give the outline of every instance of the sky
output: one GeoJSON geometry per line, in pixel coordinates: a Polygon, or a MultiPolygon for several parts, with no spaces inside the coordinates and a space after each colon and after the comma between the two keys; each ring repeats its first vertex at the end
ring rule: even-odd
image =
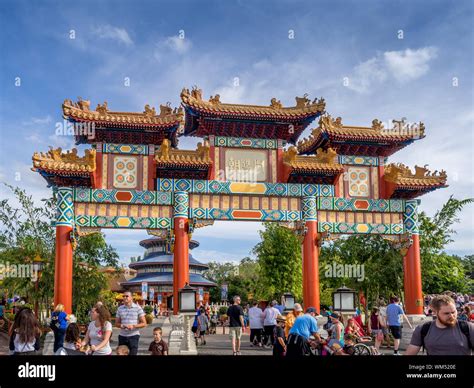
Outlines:
{"type": "MultiPolygon", "coordinates": [[[[375,117],[388,125],[394,119],[406,118],[408,122],[424,122],[426,137],[390,157],[389,162],[402,162],[410,166],[428,164],[431,170],[447,170],[449,187],[422,196],[421,209],[431,216],[452,196],[460,199],[474,196],[473,76],[473,1],[467,1],[175,1],[45,1],[37,2],[0,0],[0,181],[24,188],[38,201],[51,193],[43,179],[31,170],[31,156],[36,151],[47,151],[49,146],[71,149],[74,145],[74,138],[55,134],[56,124],[62,121],[61,105],[64,99],[89,98],[92,107],[107,100],[110,110],[140,112],[146,103],[156,107],[169,101],[174,107],[179,105],[181,88],[199,85],[205,97],[219,93],[222,102],[267,105],[274,96],[286,106],[294,105],[294,96],[325,97],[327,112],[334,117],[341,116],[345,125],[369,126],[375,117]]],[[[251,254],[252,247],[259,242],[260,222],[217,222],[212,226],[199,229],[192,236],[202,244],[192,252],[201,261],[237,261],[251,254]]],[[[107,241],[117,249],[123,263],[128,264],[130,257],[144,254],[138,242],[147,236],[146,231],[104,230],[107,241]]],[[[474,208],[472,204],[464,209],[448,252],[461,255],[474,253],[474,208]]],[[[180,138],[179,148],[194,149],[198,138],[180,138]]],[[[0,198],[11,198],[10,192],[1,186],[0,198]]],[[[308,136],[318,122],[313,122],[301,136],[308,136]]],[[[78,146],[81,155],[86,146],[78,146]]]]}

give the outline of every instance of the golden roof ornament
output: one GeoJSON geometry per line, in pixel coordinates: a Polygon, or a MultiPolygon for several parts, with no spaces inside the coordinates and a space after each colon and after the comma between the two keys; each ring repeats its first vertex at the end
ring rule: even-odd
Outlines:
{"type": "Polygon", "coordinates": [[[103,105],[97,104],[96,111],[103,115],[107,113],[108,112],[107,101],[104,101],[103,105]]]}
{"type": "Polygon", "coordinates": [[[214,96],[210,96],[209,102],[213,104],[218,104],[222,103],[220,101],[220,96],[221,95],[217,94],[214,96]]]}
{"type": "Polygon", "coordinates": [[[150,105],[148,104],[146,104],[143,112],[146,116],[151,117],[155,116],[156,115],[156,111],[154,107],[150,107],[150,105]]]}
{"type": "Polygon", "coordinates": [[[376,119],[375,118],[372,122],[372,129],[379,131],[382,131],[384,129],[384,125],[383,124],[380,120],[376,119]]]}
{"type": "Polygon", "coordinates": [[[281,101],[276,99],[277,98],[272,98],[271,100],[270,107],[277,109],[281,109],[283,108],[283,104],[282,106],[281,101]]]}
{"type": "Polygon", "coordinates": [[[334,164],[337,153],[334,149],[330,148],[329,147],[326,151],[321,148],[318,148],[315,154],[316,155],[316,159],[315,160],[320,163],[330,164],[334,164]]]}
{"type": "Polygon", "coordinates": [[[87,172],[95,171],[96,167],[96,149],[86,149],[84,157],[80,157],[76,154],[78,149],[74,148],[70,151],[63,153],[61,147],[54,149],[51,146],[49,151],[45,153],[39,152],[41,153],[35,152],[32,158],[34,168],[39,168],[53,170],[82,171],[89,171],[87,172]]]}
{"type": "Polygon", "coordinates": [[[445,183],[447,178],[447,174],[445,170],[431,172],[427,167],[429,165],[425,165],[422,167],[415,165],[415,172],[413,173],[410,168],[405,165],[401,163],[395,164],[390,164],[385,167],[385,180],[396,183],[401,183],[405,179],[417,180],[434,183],[438,182],[445,183]]]}

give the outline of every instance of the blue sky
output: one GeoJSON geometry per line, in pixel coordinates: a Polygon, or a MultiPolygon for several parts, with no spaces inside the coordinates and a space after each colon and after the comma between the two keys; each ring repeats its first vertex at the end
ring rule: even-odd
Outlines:
{"type": "MultiPolygon", "coordinates": [[[[218,93],[224,102],[267,105],[272,97],[277,97],[285,105],[293,105],[295,96],[325,97],[327,111],[334,116],[341,116],[344,124],[369,125],[375,117],[387,123],[405,116],[410,122],[424,121],[426,128],[426,138],[395,154],[390,160],[411,166],[429,164],[431,170],[447,170],[449,187],[421,197],[423,210],[432,215],[452,194],[459,198],[474,197],[473,78],[473,3],[469,1],[214,1],[100,1],[48,1],[38,2],[1,0],[0,180],[25,188],[38,199],[48,196],[50,192],[42,178],[30,171],[33,151],[46,151],[49,145],[66,149],[73,147],[73,138],[55,135],[55,123],[62,120],[61,104],[65,98],[81,97],[91,100],[92,107],[106,99],[110,110],[141,111],[146,103],[156,107],[168,101],[177,106],[181,88],[199,85],[206,97],[218,93]],[[130,86],[123,85],[126,77],[130,78],[130,86]]],[[[194,252],[195,257],[204,260],[238,260],[246,256],[259,239],[260,223],[219,223],[197,231],[193,236],[202,243],[194,252]]],[[[473,254],[474,209],[471,205],[465,209],[456,228],[456,241],[449,246],[449,253],[473,254]]],[[[147,236],[145,231],[106,231],[107,240],[117,248],[125,263],[132,256],[142,254],[138,241],[147,236]]],[[[180,148],[194,147],[198,139],[181,138],[180,148]]],[[[315,123],[302,134],[308,136],[315,123]]],[[[10,196],[2,187],[1,197],[10,196]]]]}

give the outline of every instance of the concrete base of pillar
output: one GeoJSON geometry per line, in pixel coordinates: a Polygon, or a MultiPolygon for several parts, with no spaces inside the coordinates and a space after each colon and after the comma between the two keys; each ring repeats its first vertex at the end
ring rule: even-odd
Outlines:
{"type": "Polygon", "coordinates": [[[432,317],[428,317],[424,315],[406,315],[409,321],[412,326],[412,330],[405,322],[403,323],[402,336],[399,349],[405,351],[410,343],[413,332],[416,327],[425,323],[432,321],[432,317]]]}

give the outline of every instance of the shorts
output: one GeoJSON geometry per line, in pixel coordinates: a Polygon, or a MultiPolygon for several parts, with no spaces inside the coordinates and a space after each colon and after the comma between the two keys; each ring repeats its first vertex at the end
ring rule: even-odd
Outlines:
{"type": "Polygon", "coordinates": [[[200,331],[200,336],[204,336],[206,332],[207,331],[200,331]]]}
{"type": "Polygon", "coordinates": [[[382,334],[383,332],[384,336],[389,334],[389,329],[387,327],[383,327],[382,330],[382,334]]]}
{"type": "Polygon", "coordinates": [[[242,335],[242,328],[240,327],[229,327],[229,334],[231,339],[237,338],[236,339],[240,340],[240,339],[242,335]]]}
{"type": "Polygon", "coordinates": [[[383,332],[383,329],[372,329],[372,334],[376,335],[375,336],[381,332],[383,332]]]}
{"type": "Polygon", "coordinates": [[[389,326],[390,330],[390,331],[395,339],[401,339],[401,327],[399,326],[389,326]]]}

